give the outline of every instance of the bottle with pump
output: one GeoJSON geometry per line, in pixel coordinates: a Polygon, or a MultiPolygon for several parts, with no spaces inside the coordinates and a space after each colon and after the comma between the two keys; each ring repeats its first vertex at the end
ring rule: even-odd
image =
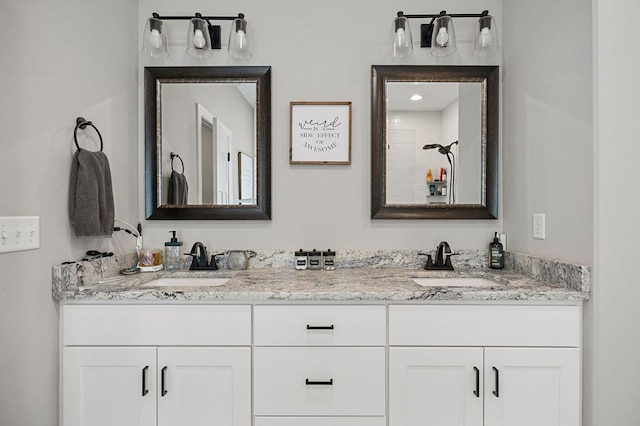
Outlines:
{"type": "Polygon", "coordinates": [[[176,231],[169,231],[173,234],[169,242],[165,242],[164,264],[164,268],[170,271],[174,270],[178,270],[182,268],[182,247],[183,243],[177,240],[176,231]]]}
{"type": "Polygon", "coordinates": [[[503,246],[500,242],[496,231],[493,241],[489,245],[489,267],[493,269],[503,269],[504,265],[504,257],[503,246]]]}

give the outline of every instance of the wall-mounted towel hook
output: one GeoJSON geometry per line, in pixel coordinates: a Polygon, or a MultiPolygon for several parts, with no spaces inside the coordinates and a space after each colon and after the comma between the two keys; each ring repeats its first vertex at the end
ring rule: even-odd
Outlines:
{"type": "Polygon", "coordinates": [[[78,150],[80,149],[77,138],[77,132],[78,128],[82,129],[86,129],[87,125],[93,127],[99,137],[100,141],[100,151],[103,151],[103,140],[101,134],[97,128],[92,122],[87,120],[82,117],[78,117],[76,120],[76,125],[74,131],[74,138],[75,144],[78,150]]]}
{"type": "Polygon", "coordinates": [[[176,152],[172,152],[170,153],[171,161],[171,167],[173,172],[174,170],[173,160],[177,157],[180,161],[182,166],[182,174],[184,174],[185,169],[183,160],[182,159],[179,154],[175,153],[176,152]]]}

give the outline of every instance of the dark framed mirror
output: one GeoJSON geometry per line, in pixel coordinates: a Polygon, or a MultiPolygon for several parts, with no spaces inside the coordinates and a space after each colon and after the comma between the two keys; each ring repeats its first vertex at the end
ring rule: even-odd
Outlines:
{"type": "Polygon", "coordinates": [[[145,218],[152,220],[271,220],[271,68],[267,66],[221,66],[217,67],[144,67],[145,158],[145,218]]]}
{"type": "Polygon", "coordinates": [[[499,66],[391,66],[373,65],[372,70],[372,114],[371,137],[372,171],[371,218],[376,219],[494,219],[498,218],[499,128],[499,66]]]}

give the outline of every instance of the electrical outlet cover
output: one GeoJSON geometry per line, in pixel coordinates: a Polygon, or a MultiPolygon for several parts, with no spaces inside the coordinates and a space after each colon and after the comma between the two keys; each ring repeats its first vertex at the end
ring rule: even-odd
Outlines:
{"type": "Polygon", "coordinates": [[[538,239],[545,240],[545,214],[533,214],[533,231],[532,229],[534,239],[538,239]]]}

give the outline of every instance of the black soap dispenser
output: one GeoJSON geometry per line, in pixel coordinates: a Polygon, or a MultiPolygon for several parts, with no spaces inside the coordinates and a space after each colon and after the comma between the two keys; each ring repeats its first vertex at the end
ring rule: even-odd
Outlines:
{"type": "Polygon", "coordinates": [[[495,234],[493,241],[489,245],[489,267],[493,269],[503,269],[504,265],[504,252],[502,243],[500,243],[497,232],[495,234]]]}

